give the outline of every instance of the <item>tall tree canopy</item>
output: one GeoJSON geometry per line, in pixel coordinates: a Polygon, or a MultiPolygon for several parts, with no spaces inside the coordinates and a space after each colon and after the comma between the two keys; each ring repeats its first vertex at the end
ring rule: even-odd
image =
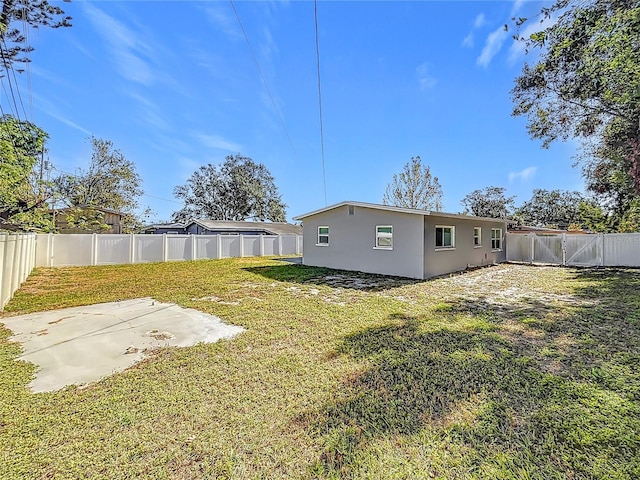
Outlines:
{"type": "Polygon", "coordinates": [[[499,218],[508,218],[512,213],[515,205],[513,196],[509,197],[505,195],[506,189],[501,187],[494,187],[490,186],[480,190],[476,190],[465,196],[461,202],[465,208],[464,213],[482,217],[499,218]]]}
{"type": "Polygon", "coordinates": [[[420,209],[439,211],[442,209],[442,189],[437,177],[433,177],[428,166],[422,166],[420,155],[411,158],[410,162],[405,164],[403,170],[400,174],[394,174],[392,182],[388,185],[385,193],[383,197],[383,204],[407,208],[420,209]]]}
{"type": "Polygon", "coordinates": [[[64,11],[58,6],[52,5],[46,0],[3,0],[0,15],[0,37],[2,41],[0,45],[1,58],[0,68],[6,69],[15,62],[29,62],[29,58],[24,55],[32,51],[33,47],[27,42],[23,27],[25,23],[32,28],[45,27],[57,28],[71,26],[71,17],[65,15],[64,11]]]}
{"type": "Polygon", "coordinates": [[[525,66],[512,91],[514,106],[513,114],[527,116],[529,133],[534,138],[542,140],[545,147],[556,140],[573,138],[583,141],[581,160],[588,190],[598,195],[600,202],[616,215],[622,218],[640,192],[640,2],[636,0],[557,0],[553,6],[542,11],[543,16],[557,19],[552,26],[521,40],[526,42],[528,49],[539,50],[540,56],[535,64],[525,66]]]}
{"type": "Polygon", "coordinates": [[[3,115],[0,119],[0,228],[28,231],[50,230],[52,226],[50,221],[45,214],[47,196],[39,178],[35,176],[34,168],[44,151],[48,134],[31,122],[21,121],[9,115],[3,115]]]}
{"type": "Polygon", "coordinates": [[[175,187],[174,195],[184,202],[184,208],[173,213],[173,221],[185,222],[194,219],[228,220],[243,221],[249,219],[263,221],[286,222],[286,206],[282,201],[273,177],[267,168],[262,163],[256,163],[250,158],[239,155],[227,156],[222,164],[218,166],[210,164],[202,166],[192,174],[185,184],[175,187]]]}
{"type": "Polygon", "coordinates": [[[577,226],[582,224],[581,205],[589,205],[590,203],[579,192],[571,191],[535,189],[530,200],[526,201],[516,210],[515,215],[521,219],[524,224],[533,226],[559,228],[567,229],[571,226],[577,226]]]}
{"type": "Polygon", "coordinates": [[[119,150],[115,149],[111,141],[98,138],[91,137],[92,152],[91,159],[88,169],[80,169],[75,175],[63,174],[54,180],[61,199],[67,207],[83,210],[83,217],[86,217],[87,209],[91,211],[97,207],[114,210],[125,214],[123,229],[129,231],[137,226],[136,210],[139,206],[139,198],[143,193],[141,186],[142,181],[133,162],[127,159],[119,150]]]}

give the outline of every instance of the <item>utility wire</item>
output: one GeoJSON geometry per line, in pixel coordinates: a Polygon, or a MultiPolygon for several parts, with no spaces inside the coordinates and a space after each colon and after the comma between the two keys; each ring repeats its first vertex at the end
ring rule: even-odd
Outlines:
{"type": "Polygon", "coordinates": [[[320,65],[319,42],[317,7],[317,0],[314,0],[314,12],[315,34],[315,40],[317,64],[317,84],[318,92],[319,110],[320,132],[322,167],[323,182],[324,192],[325,206],[327,206],[327,189],[326,184],[325,161],[324,144],[323,125],[323,116],[322,103],[321,88],[320,65]]]}
{"type": "Polygon", "coordinates": [[[243,34],[249,49],[257,68],[263,83],[273,105],[279,119],[282,127],[286,135],[294,154],[297,154],[294,145],[287,129],[284,121],[273,95],[272,94],[266,79],[261,68],[256,55],[241,21],[240,17],[237,11],[233,0],[229,0],[243,34]]]}

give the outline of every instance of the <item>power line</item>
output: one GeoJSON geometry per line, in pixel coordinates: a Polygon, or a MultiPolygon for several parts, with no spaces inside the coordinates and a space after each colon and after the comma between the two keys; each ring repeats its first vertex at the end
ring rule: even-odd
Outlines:
{"type": "Polygon", "coordinates": [[[315,40],[317,64],[317,84],[318,92],[319,110],[320,132],[322,166],[325,207],[327,204],[327,192],[326,184],[325,161],[324,145],[323,124],[323,116],[322,103],[321,88],[320,65],[319,42],[318,26],[317,7],[317,0],[314,0],[314,11],[315,33],[315,40]]]}
{"type": "Polygon", "coordinates": [[[261,68],[256,55],[250,42],[247,34],[244,28],[239,15],[234,4],[233,0],[229,0],[243,34],[249,49],[257,68],[263,83],[273,105],[279,119],[282,127],[286,135],[294,154],[297,154],[291,138],[279,109],[272,94],[266,79],[261,68]]]}

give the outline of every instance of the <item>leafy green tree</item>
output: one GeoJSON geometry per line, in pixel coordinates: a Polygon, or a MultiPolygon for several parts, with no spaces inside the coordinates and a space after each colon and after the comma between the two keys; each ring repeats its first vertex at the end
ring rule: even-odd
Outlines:
{"type": "Polygon", "coordinates": [[[0,68],[7,69],[15,62],[30,62],[26,55],[34,49],[27,41],[24,26],[36,28],[43,27],[59,28],[71,26],[71,17],[65,15],[64,11],[58,6],[49,4],[48,0],[4,0],[0,14],[0,39],[2,39],[0,68]]]}
{"type": "Polygon", "coordinates": [[[142,180],[136,170],[134,163],[126,158],[119,150],[115,149],[112,142],[91,136],[92,153],[90,165],[86,170],[80,169],[76,175],[63,174],[54,180],[58,193],[65,206],[71,208],[69,219],[72,225],[79,227],[92,226],[91,231],[104,229],[104,222],[100,223],[100,215],[95,208],[110,209],[124,214],[122,223],[124,232],[132,231],[141,224],[135,213],[139,206],[139,197],[144,193],[141,187],[142,180]],[[79,219],[77,224],[73,224],[75,219],[79,219]]]}
{"type": "Polygon", "coordinates": [[[50,219],[46,213],[48,194],[49,190],[42,183],[40,178],[35,175],[34,168],[45,149],[45,143],[48,138],[48,134],[31,122],[21,121],[9,115],[3,115],[0,119],[0,229],[27,231],[49,231],[53,227],[50,219]]]}
{"type": "Polygon", "coordinates": [[[410,162],[405,164],[403,170],[400,174],[394,174],[392,182],[388,184],[386,191],[383,197],[383,204],[407,208],[430,210],[438,211],[442,210],[442,199],[443,193],[438,178],[431,175],[429,166],[422,166],[420,155],[411,158],[410,162]]]}
{"type": "Polygon", "coordinates": [[[616,227],[612,224],[613,216],[606,214],[600,205],[598,205],[593,202],[584,201],[579,204],[578,210],[579,208],[580,219],[582,227],[590,231],[598,233],[608,233],[616,231],[616,227]]]}
{"type": "Polygon", "coordinates": [[[583,195],[578,192],[573,192],[557,190],[553,190],[535,189],[530,200],[526,201],[516,210],[515,214],[521,219],[524,224],[533,226],[557,228],[567,228],[571,225],[577,225],[581,223],[580,204],[587,202],[583,195]]]}
{"type": "Polygon", "coordinates": [[[513,212],[515,205],[515,196],[508,197],[505,195],[506,189],[501,187],[494,187],[490,186],[480,190],[475,190],[464,197],[461,203],[465,208],[464,213],[482,217],[499,218],[505,218],[510,217],[513,212]]]}
{"type": "Polygon", "coordinates": [[[513,115],[528,117],[528,132],[534,138],[542,140],[545,147],[557,140],[576,139],[583,142],[580,158],[588,188],[606,208],[620,219],[640,193],[640,45],[640,3],[636,0],[556,0],[556,4],[542,10],[542,15],[558,19],[553,25],[522,40],[529,50],[539,50],[540,55],[534,65],[525,65],[512,90],[514,105],[513,115]]]}
{"type": "Polygon", "coordinates": [[[242,221],[249,219],[263,221],[286,222],[286,206],[282,201],[273,177],[264,165],[256,163],[250,158],[239,155],[227,156],[222,164],[218,166],[210,164],[202,166],[194,172],[184,185],[176,186],[173,194],[184,202],[184,208],[172,214],[173,221],[184,222],[194,219],[229,220],[242,221]]]}

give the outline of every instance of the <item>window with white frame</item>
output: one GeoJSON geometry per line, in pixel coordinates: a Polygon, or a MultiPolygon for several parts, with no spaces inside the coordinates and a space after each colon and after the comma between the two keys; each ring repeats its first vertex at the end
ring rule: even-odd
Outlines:
{"type": "Polygon", "coordinates": [[[319,226],[318,229],[318,234],[317,245],[329,245],[329,227],[327,226],[319,226]]]}
{"type": "Polygon", "coordinates": [[[455,226],[436,226],[435,232],[436,236],[435,241],[435,248],[455,248],[455,226]]]}
{"type": "Polygon", "coordinates": [[[474,247],[478,247],[481,246],[481,227],[474,227],[473,238],[473,243],[474,247]]]}
{"type": "Polygon", "coordinates": [[[376,248],[390,249],[393,248],[393,226],[376,226],[376,248]]]}
{"type": "Polygon", "coordinates": [[[492,228],[491,235],[491,246],[492,250],[501,250],[502,248],[502,229],[500,228],[492,228]]]}

